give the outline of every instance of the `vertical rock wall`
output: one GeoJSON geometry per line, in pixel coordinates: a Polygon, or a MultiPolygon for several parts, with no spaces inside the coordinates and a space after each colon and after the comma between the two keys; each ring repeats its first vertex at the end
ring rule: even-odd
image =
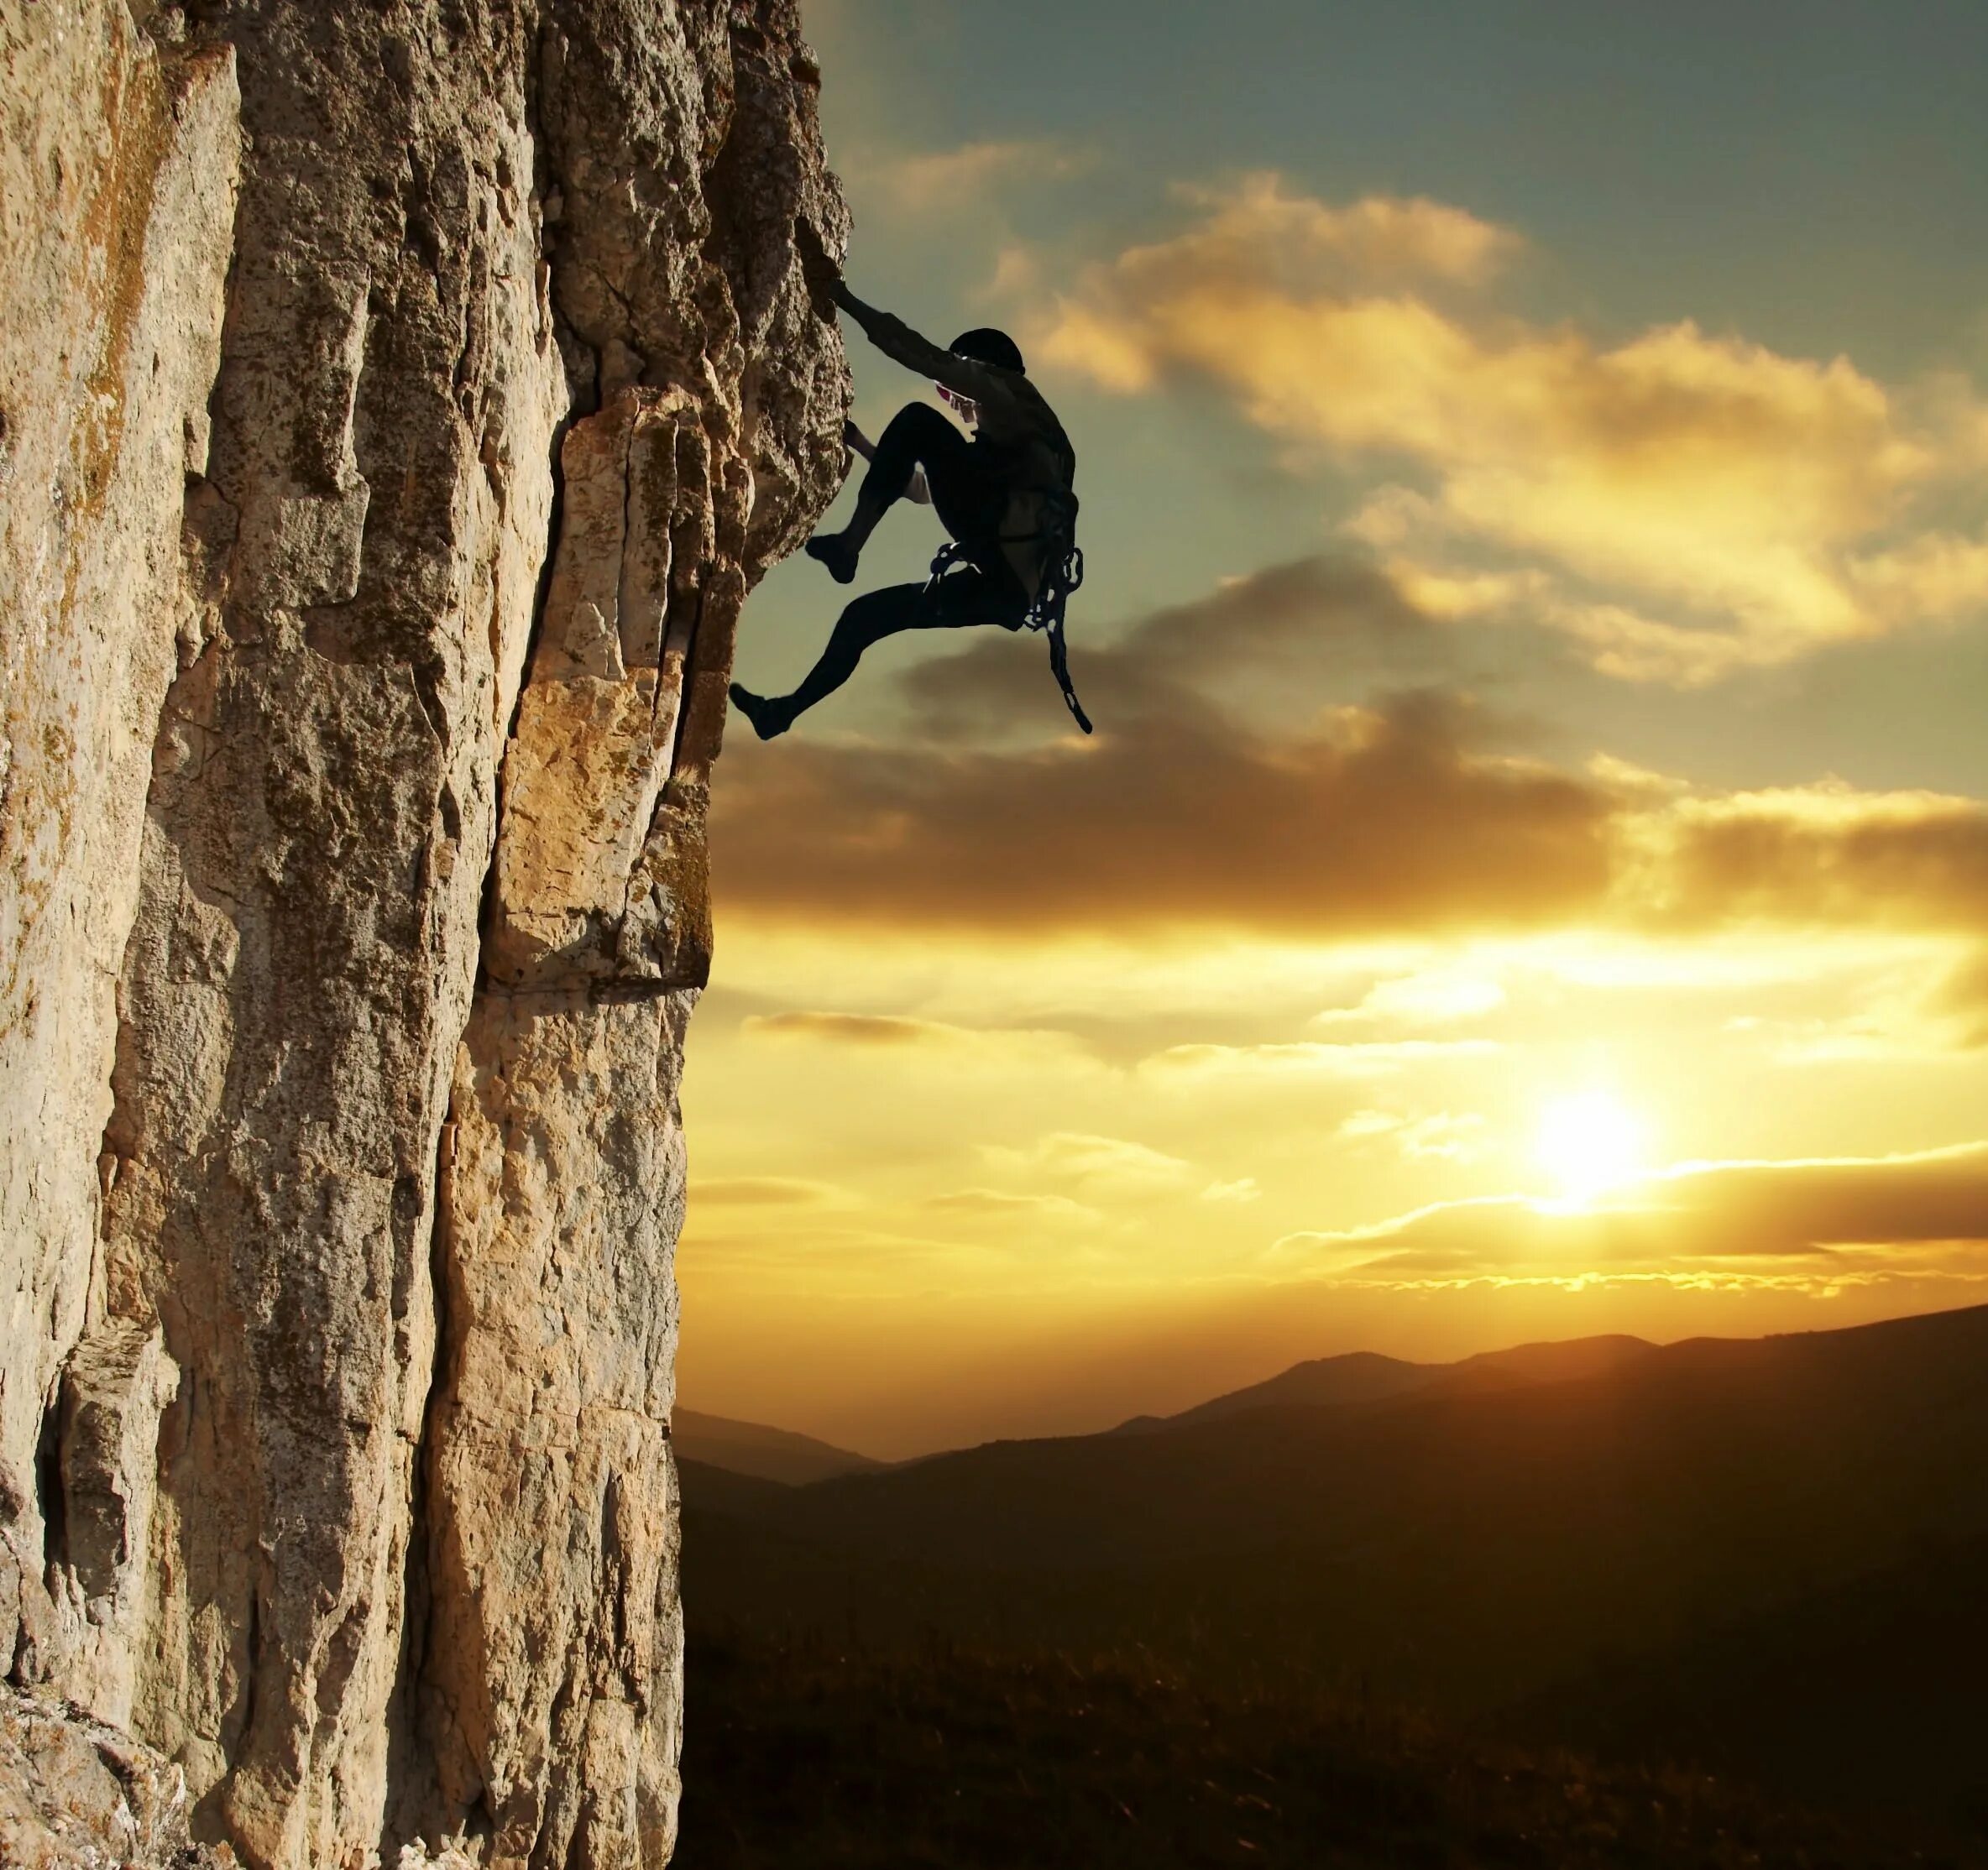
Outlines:
{"type": "Polygon", "coordinates": [[[108,1388],[144,1409],[165,1377],[152,1335],[93,1345],[62,1376],[86,1331],[106,1323],[98,1185],[118,1026],[117,979],[139,900],[139,858],[155,734],[182,633],[194,627],[180,547],[183,486],[207,454],[207,400],[218,357],[239,155],[234,60],[227,48],[161,55],[118,0],[38,7],[3,0],[0,8],[0,1652],[24,1649],[29,1669],[55,1644],[83,1695],[116,1719],[129,1713],[129,1661],[101,1638],[112,1606],[135,1587],[112,1563],[125,1529],[116,1499],[128,1487],[141,1519],[150,1489],[119,1470],[143,1456],[93,1405],[108,1388]],[[44,1578],[46,1559],[71,1529],[76,1561],[44,1578]],[[51,1491],[66,1500],[58,1524],[38,1501],[51,1491]]]}
{"type": "Polygon", "coordinates": [[[402,1838],[456,1839],[494,1864],[659,1865],[673,1842],[680,1683],[670,1414],[683,1150],[675,1101],[684,1027],[709,958],[703,822],[739,609],[752,582],[804,535],[840,478],[846,374],[835,337],[808,310],[791,244],[797,212],[841,238],[793,0],[0,0],[6,172],[0,338],[0,582],[8,684],[0,1020],[0,1626],[15,1677],[126,1725],[186,1769],[196,1830],[260,1865],[357,1864],[402,1838]]]}

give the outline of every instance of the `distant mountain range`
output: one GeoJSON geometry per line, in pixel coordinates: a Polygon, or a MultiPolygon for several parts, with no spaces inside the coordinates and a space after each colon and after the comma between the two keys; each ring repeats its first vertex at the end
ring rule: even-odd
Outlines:
{"type": "MultiPolygon", "coordinates": [[[[1603,1335],[1569,1341],[1530,1344],[1441,1364],[1420,1364],[1364,1351],[1302,1362],[1274,1377],[1167,1417],[1141,1415],[1118,1425],[1112,1434],[1140,1434],[1268,1407],[1377,1403],[1415,1392],[1506,1387],[1602,1374],[1654,1351],[1657,1347],[1630,1335],[1603,1335]]],[[[794,1486],[893,1465],[790,1430],[678,1408],[672,1430],[679,1458],[738,1476],[794,1486]]]]}
{"type": "Polygon", "coordinates": [[[1364,1351],[1302,1362],[1266,1382],[1223,1395],[1170,1417],[1138,1416],[1120,1425],[1115,1434],[1141,1434],[1237,1414],[1253,1409],[1287,1406],[1330,1406],[1382,1402],[1407,1395],[1511,1387],[1603,1375],[1656,1351],[1656,1346],[1630,1335],[1605,1335],[1561,1342],[1530,1344],[1445,1364],[1419,1364],[1364,1351]]]}
{"type": "Polygon", "coordinates": [[[1834,1332],[1656,1346],[1624,1337],[1528,1346],[1439,1366],[1362,1355],[1322,1360],[1162,1421],[1138,1420],[1101,1435],[999,1444],[784,1487],[685,1462],[687,1614],[761,1629],[861,1631],[872,1642],[1026,1638],[1078,1653],[1146,1653],[1229,1685],[1283,1675],[1533,1727],[1543,1737],[1668,1747],[1831,1800],[1988,1799],[1988,1306],[1834,1332]]]}
{"type": "Polygon", "coordinates": [[[679,1458],[737,1475],[795,1486],[882,1467],[884,1464],[808,1436],[766,1426],[678,1408],[672,1418],[672,1438],[679,1458]]]}

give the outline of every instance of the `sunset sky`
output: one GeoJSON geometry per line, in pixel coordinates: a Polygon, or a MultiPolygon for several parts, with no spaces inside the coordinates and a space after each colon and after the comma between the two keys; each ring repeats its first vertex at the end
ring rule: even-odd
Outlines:
{"type": "MultiPolygon", "coordinates": [[[[735,719],[716,786],[717,967],[689,1042],[682,1400],[893,1456],[1001,1435],[1091,1430],[1355,1347],[1433,1359],[1538,1336],[1757,1334],[1988,1300],[1988,13],[1970,1],[1597,8],[1566,0],[1323,10],[1303,0],[1126,8],[808,0],[829,149],[855,210],[850,282],[938,340],[985,321],[1012,329],[1076,444],[1089,582],[1070,608],[1073,671],[1099,734],[1074,734],[1037,640],[990,632],[898,640],[786,739],[763,747],[735,719]]],[[[746,614],[740,678],[784,691],[811,661],[845,594],[802,558],[772,572],[746,614]]],[[[899,508],[865,556],[863,585],[918,576],[939,539],[929,511],[899,508]]],[[[845,323],[865,428],[923,393],[845,323]]]]}

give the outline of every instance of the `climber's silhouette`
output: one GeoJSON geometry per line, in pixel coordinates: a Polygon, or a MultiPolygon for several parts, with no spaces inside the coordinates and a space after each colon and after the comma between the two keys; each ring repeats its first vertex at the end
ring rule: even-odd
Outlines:
{"type": "Polygon", "coordinates": [[[927,377],[976,433],[972,441],[929,404],[910,404],[894,415],[873,447],[851,423],[845,431],[850,447],[869,459],[853,517],[843,532],[816,535],[805,547],[840,583],[853,582],[862,548],[887,509],[902,497],[931,504],[954,541],[935,558],[929,582],[889,587],[856,598],[844,609],[818,662],[789,696],[764,697],[734,682],[730,695],[763,740],[785,732],[801,713],[844,684],[871,645],[901,630],[988,624],[1050,630],[1052,664],[1074,715],[1086,733],[1091,728],[1070,685],[1062,642],[1062,603],[1083,576],[1075,544],[1074,452],[1053,410],[1026,376],[1021,352],[1005,333],[986,327],[964,333],[943,351],[894,317],[857,300],[804,222],[795,229],[804,273],[819,314],[828,320],[840,305],[887,356],[927,377]]]}

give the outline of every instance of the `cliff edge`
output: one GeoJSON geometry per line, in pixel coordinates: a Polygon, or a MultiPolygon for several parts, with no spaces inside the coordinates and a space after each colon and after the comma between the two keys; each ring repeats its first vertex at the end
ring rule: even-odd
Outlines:
{"type": "Polygon", "coordinates": [[[683,1152],[675,1100],[685,1025],[709,963],[704,816],[740,604],[766,566],[798,544],[840,483],[848,375],[836,334],[810,311],[791,243],[797,214],[840,248],[847,219],[819,145],[814,67],[792,0],[0,0],[0,1657],[33,1734],[58,1710],[183,1776],[190,1831],[257,1866],[364,1865],[421,1843],[491,1865],[660,1866],[674,1843],[682,1673],[670,1413],[683,1152]]]}

